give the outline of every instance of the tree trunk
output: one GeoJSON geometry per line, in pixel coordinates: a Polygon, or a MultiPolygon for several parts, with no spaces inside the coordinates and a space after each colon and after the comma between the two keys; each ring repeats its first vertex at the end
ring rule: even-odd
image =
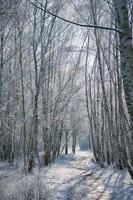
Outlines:
{"type": "Polygon", "coordinates": [[[130,120],[130,124],[131,138],[132,145],[130,148],[130,152],[131,164],[132,165],[128,164],[130,167],[129,174],[130,172],[131,177],[133,177],[133,55],[132,36],[132,30],[130,26],[129,25],[129,18],[127,5],[127,1],[125,0],[113,0],[116,12],[116,19],[120,29],[122,30],[122,33],[119,34],[120,44],[120,50],[121,72],[124,88],[126,102],[130,120]]]}
{"type": "Polygon", "coordinates": [[[66,129],[65,134],[65,153],[67,156],[68,152],[68,131],[66,129]]]}

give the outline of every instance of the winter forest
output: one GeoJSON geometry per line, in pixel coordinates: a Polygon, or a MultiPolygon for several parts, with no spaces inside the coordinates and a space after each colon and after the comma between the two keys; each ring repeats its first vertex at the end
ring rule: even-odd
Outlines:
{"type": "Polygon", "coordinates": [[[0,200],[121,200],[133,200],[133,0],[0,0],[0,200]]]}

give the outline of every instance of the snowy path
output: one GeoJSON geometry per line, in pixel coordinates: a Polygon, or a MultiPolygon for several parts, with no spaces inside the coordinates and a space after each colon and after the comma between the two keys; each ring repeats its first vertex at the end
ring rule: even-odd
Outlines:
{"type": "MultiPolygon", "coordinates": [[[[50,172],[51,173],[47,176],[51,176],[52,181],[48,180],[47,184],[49,184],[53,186],[52,190],[56,191],[55,196],[49,198],[52,199],[73,200],[84,199],[84,200],[93,199],[99,199],[101,195],[102,199],[108,199],[108,194],[107,192],[103,192],[104,188],[101,181],[96,179],[92,174],[89,169],[85,167],[85,162],[88,156],[88,154],[83,152],[83,156],[80,152],[80,155],[75,157],[71,156],[73,157],[68,156],[68,158],[66,158],[66,163],[61,165],[61,163],[57,164],[54,167],[50,172]]],[[[52,191],[49,193],[53,193],[52,191]]]]}
{"type": "MultiPolygon", "coordinates": [[[[69,154],[68,156],[62,154],[56,161],[56,162],[47,168],[42,167],[38,174],[38,168],[35,168],[33,173],[25,175],[21,168],[5,166],[2,172],[3,167],[0,165],[0,174],[2,174],[0,181],[0,194],[1,196],[1,188],[7,196],[4,200],[10,200],[14,199],[20,200],[24,200],[23,194],[24,196],[27,191],[35,194],[36,196],[34,199],[38,200],[38,191],[42,191],[45,195],[47,197],[42,200],[133,200],[133,184],[127,172],[123,171],[116,170],[110,167],[102,169],[97,165],[91,162],[92,155],[91,152],[83,151],[77,151],[76,155],[69,154]],[[14,196],[17,196],[17,198],[10,198],[14,196]],[[40,186],[38,190],[38,182],[40,186]]],[[[3,200],[0,195],[0,200],[3,200]]]]}
{"type": "Polygon", "coordinates": [[[46,183],[49,187],[49,191],[51,195],[49,197],[50,200],[105,200],[114,199],[129,200],[133,200],[133,186],[129,177],[126,172],[115,171],[111,169],[101,169],[90,161],[91,157],[92,157],[90,152],[78,152],[77,156],[70,155],[67,157],[63,157],[59,158],[57,162],[52,166],[47,175],[46,183]]]}

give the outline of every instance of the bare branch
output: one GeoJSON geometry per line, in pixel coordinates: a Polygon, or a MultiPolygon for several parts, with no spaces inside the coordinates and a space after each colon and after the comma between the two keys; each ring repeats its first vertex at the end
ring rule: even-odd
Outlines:
{"type": "Polygon", "coordinates": [[[41,10],[46,12],[52,16],[53,16],[63,21],[77,26],[89,28],[100,29],[114,31],[119,33],[123,33],[121,32],[123,31],[117,28],[106,27],[102,26],[87,24],[83,24],[72,21],[61,17],[51,12],[47,9],[40,3],[39,4],[40,6],[37,5],[29,0],[28,1],[28,2],[37,8],[41,10]]]}

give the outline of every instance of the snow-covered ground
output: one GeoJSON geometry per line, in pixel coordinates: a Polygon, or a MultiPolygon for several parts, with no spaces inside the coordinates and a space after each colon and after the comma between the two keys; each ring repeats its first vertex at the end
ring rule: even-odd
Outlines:
{"type": "Polygon", "coordinates": [[[124,200],[133,200],[133,183],[126,171],[119,171],[108,167],[103,169],[96,165],[91,162],[92,157],[92,153],[89,151],[77,151],[77,155],[70,154],[67,156],[63,155],[58,158],[54,164],[47,168],[41,168],[40,172],[37,167],[32,174],[26,174],[19,168],[13,167],[6,165],[0,164],[0,200],[8,199],[10,200],[14,199],[19,200],[31,199],[56,200],[115,200],[119,199],[124,200]]]}

